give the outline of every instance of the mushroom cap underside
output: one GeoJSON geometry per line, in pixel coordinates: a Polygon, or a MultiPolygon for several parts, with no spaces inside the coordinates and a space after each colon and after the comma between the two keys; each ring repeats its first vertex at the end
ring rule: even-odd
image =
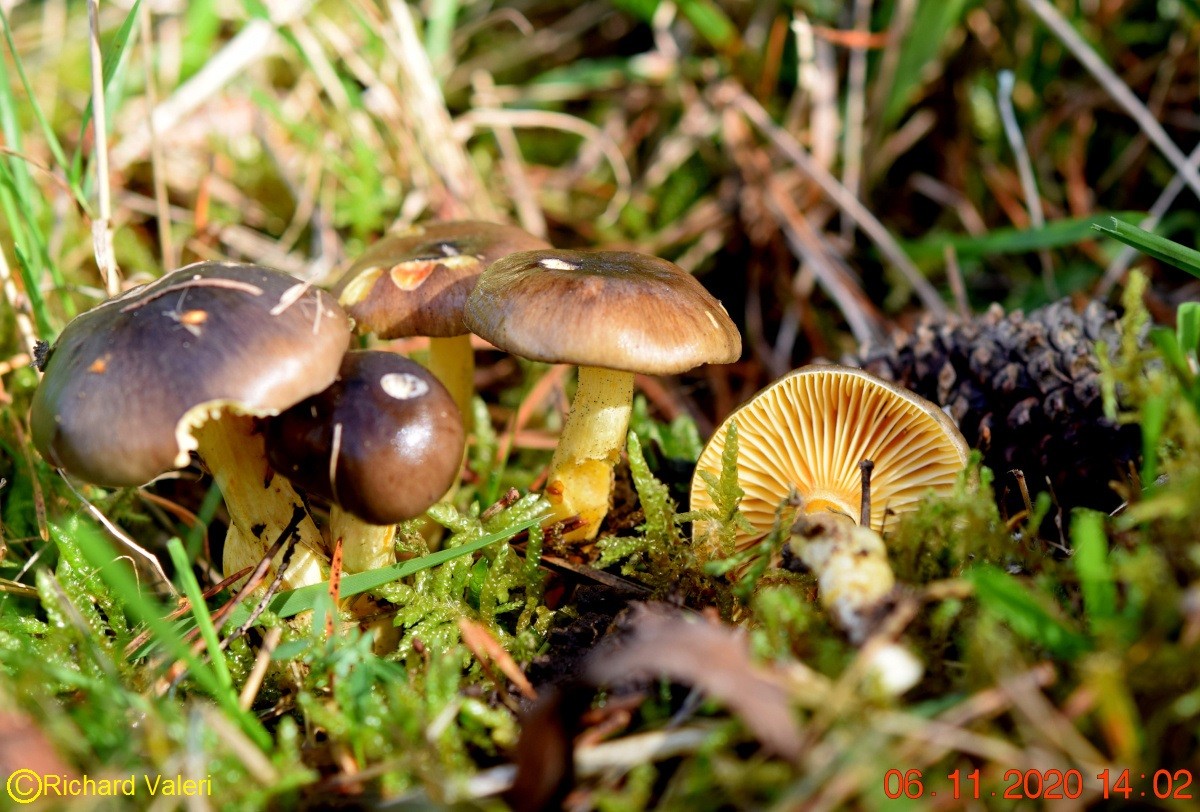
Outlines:
{"type": "MultiPolygon", "coordinates": [[[[862,495],[861,460],[874,462],[871,478],[871,527],[881,529],[888,513],[910,511],[928,491],[947,492],[967,462],[968,446],[949,417],[932,403],[858,369],[825,365],[800,368],[770,385],[726,419],[703,450],[691,486],[691,510],[711,510],[714,506],[701,472],[719,476],[728,430],[736,422],[738,442],[738,483],[745,493],[740,507],[755,533],[740,532],[736,540],[739,548],[764,535],[772,527],[777,509],[794,488],[800,495],[804,511],[833,510],[858,521],[862,495]]],[[[696,539],[707,538],[714,529],[711,521],[697,520],[693,526],[696,539]]]]}
{"type": "Polygon", "coordinates": [[[741,337],[722,305],[691,275],[669,261],[633,252],[545,250],[512,254],[493,263],[483,273],[467,302],[466,323],[471,331],[507,351],[534,360],[652,374],[676,374],[706,363],[733,363],[741,354],[741,337]]]}
{"type": "Polygon", "coordinates": [[[273,414],[330,385],[351,339],[349,320],[331,295],[284,273],[255,265],[208,262],[187,266],[125,293],[81,315],[65,327],[52,349],[30,413],[34,445],[47,461],[93,483],[110,486],[137,486],[168,470],[184,466],[195,443],[188,430],[222,409],[255,416],[273,414]]]}

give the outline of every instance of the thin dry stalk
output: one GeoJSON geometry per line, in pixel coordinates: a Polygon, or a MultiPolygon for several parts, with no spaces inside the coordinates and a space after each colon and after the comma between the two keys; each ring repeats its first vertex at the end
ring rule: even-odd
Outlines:
{"type": "Polygon", "coordinates": [[[1047,0],[1022,0],[1093,76],[1112,99],[1129,115],[1196,194],[1200,196],[1200,167],[1191,163],[1158,122],[1148,108],[1075,30],[1062,14],[1047,0]]]}
{"type": "Polygon", "coordinates": [[[89,26],[89,47],[91,72],[92,116],[98,202],[97,216],[92,225],[93,246],[96,262],[104,282],[107,295],[111,297],[120,292],[120,274],[116,263],[113,246],[111,187],[108,167],[107,122],[102,59],[99,37],[99,17],[98,0],[88,0],[89,26]]]}
{"type": "Polygon", "coordinates": [[[273,786],[281,779],[275,767],[263,752],[215,705],[200,703],[198,707],[202,726],[205,731],[216,736],[231,755],[243,766],[260,786],[268,787],[273,786]]]}
{"type": "MultiPolygon", "coordinates": [[[[872,0],[855,0],[854,13],[854,31],[863,33],[864,41],[850,50],[847,69],[847,91],[846,114],[843,139],[842,160],[843,168],[842,183],[850,193],[857,198],[860,194],[863,144],[866,108],[867,50],[865,39],[869,31],[872,6],[872,0]]],[[[853,238],[854,220],[843,214],[841,221],[841,236],[847,240],[853,238]]]]}
{"type": "MultiPolygon", "coordinates": [[[[36,357],[38,339],[36,330],[29,313],[28,298],[18,290],[11,273],[5,252],[0,248],[0,284],[2,284],[4,296],[15,318],[17,327],[27,354],[31,357],[36,357]]],[[[40,370],[36,370],[39,380],[42,374],[40,370]]]]}
{"type": "Polygon", "coordinates": [[[387,7],[393,24],[382,32],[385,40],[398,64],[401,103],[406,107],[407,120],[412,128],[426,160],[443,185],[449,199],[443,202],[447,210],[438,213],[447,218],[468,216],[491,220],[497,219],[497,213],[475,168],[469,159],[462,143],[456,138],[443,95],[416,29],[409,6],[398,0],[389,0],[387,7]]]}
{"type": "MultiPolygon", "coordinates": [[[[1004,133],[1016,160],[1019,177],[1032,227],[1041,230],[1045,225],[1045,217],[1030,156],[1012,102],[1012,93],[1016,78],[1010,69],[999,72],[997,100],[1004,133]]],[[[1043,285],[1048,296],[1055,299],[1059,295],[1050,255],[1048,249],[1041,249],[1038,253],[1042,269],[1043,285]]]]}
{"type": "Polygon", "coordinates": [[[281,639],[283,632],[283,626],[276,626],[269,629],[264,636],[253,666],[239,695],[239,707],[244,711],[248,711],[253,704],[260,690],[270,663],[271,656],[281,639]]]}
{"type": "MultiPolygon", "coordinates": [[[[547,234],[547,225],[541,208],[531,187],[524,165],[519,145],[512,127],[507,124],[497,124],[492,128],[500,153],[501,163],[516,209],[519,223],[526,231],[544,238],[547,234]]],[[[476,107],[484,109],[501,109],[495,93],[495,85],[491,75],[481,71],[472,78],[476,99],[476,107]]]]}
{"type": "Polygon", "coordinates": [[[835,178],[819,166],[793,136],[775,124],[765,109],[734,82],[728,81],[718,87],[715,92],[718,107],[732,106],[741,111],[768,139],[781,153],[806,175],[840,208],[855,221],[886,257],[901,273],[930,313],[942,318],[948,312],[936,290],[907,256],[899,244],[882,223],[835,178]]]}
{"type": "Polygon", "coordinates": [[[603,216],[612,221],[630,199],[633,181],[631,172],[617,143],[596,125],[568,114],[540,110],[476,109],[464,114],[455,120],[455,127],[465,127],[471,129],[500,126],[546,128],[560,130],[578,135],[601,152],[610,165],[616,179],[616,190],[603,216]]]}
{"type": "Polygon", "coordinates": [[[144,65],[145,101],[148,110],[146,120],[149,136],[152,176],[159,243],[164,271],[177,267],[179,261],[176,256],[171,227],[172,223],[164,167],[165,160],[152,113],[157,105],[158,90],[154,59],[154,34],[149,3],[143,3],[139,9],[139,19],[143,61],[144,65]]]}
{"type": "Polygon", "coordinates": [[[88,501],[76,487],[69,477],[60,469],[60,475],[67,486],[83,505],[86,511],[114,537],[120,544],[133,552],[142,560],[157,577],[156,587],[167,591],[172,595],[178,595],[178,590],[166,575],[158,558],[140,545],[122,530],[94,505],[88,501]]]}
{"type": "MultiPolygon", "coordinates": [[[[158,137],[163,137],[234,79],[244,74],[248,67],[272,54],[279,38],[276,27],[300,16],[311,4],[312,0],[285,0],[273,6],[272,20],[254,18],[197,72],[154,109],[151,118],[158,137]]],[[[150,124],[144,123],[115,145],[109,160],[114,169],[121,170],[145,156],[151,146],[150,124]]]]}
{"type": "Polygon", "coordinates": [[[970,317],[971,311],[963,275],[956,251],[952,245],[948,244],[944,247],[944,258],[947,274],[959,316],[965,319],[970,317]]]}
{"type": "Polygon", "coordinates": [[[802,213],[797,209],[793,200],[782,193],[777,183],[768,180],[767,206],[778,223],[795,255],[811,268],[822,286],[838,306],[858,344],[880,340],[883,335],[882,320],[856,282],[829,252],[820,236],[810,225],[802,213]]]}
{"type": "Polygon", "coordinates": [[[1041,690],[1029,685],[1028,681],[1020,681],[1015,678],[1001,678],[1000,684],[1020,717],[1042,736],[1047,743],[1052,743],[1078,764],[1085,766],[1094,772],[1104,768],[1107,764],[1106,760],[1066,717],[1048,700],[1041,690]]]}

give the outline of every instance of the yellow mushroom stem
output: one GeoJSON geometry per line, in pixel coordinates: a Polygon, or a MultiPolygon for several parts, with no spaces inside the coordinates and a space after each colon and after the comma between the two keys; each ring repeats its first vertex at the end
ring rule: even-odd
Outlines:
{"type": "Polygon", "coordinates": [[[474,392],[474,354],[469,334],[451,337],[434,337],[430,339],[429,361],[428,368],[447,389],[453,398],[461,413],[464,427],[468,433],[472,430],[473,424],[471,403],[474,392]]]}
{"type": "MultiPolygon", "coordinates": [[[[210,418],[192,432],[198,444],[196,451],[214,478],[223,496],[231,520],[224,550],[223,571],[227,576],[247,566],[256,566],[291,520],[296,505],[303,506],[303,501],[285,477],[273,474],[267,460],[262,437],[253,428],[253,417],[223,413],[216,418],[210,418]]],[[[328,576],[328,562],[321,533],[307,512],[297,527],[298,537],[281,585],[283,589],[291,589],[323,582],[328,576]]],[[[272,572],[281,564],[286,547],[273,559],[272,572]]]]}
{"type": "Polygon", "coordinates": [[[577,390],[552,461],[545,492],[554,510],[554,518],[560,520],[577,514],[583,522],[582,526],[564,536],[567,541],[590,540],[596,536],[601,522],[608,511],[613,482],[613,469],[625,445],[632,405],[634,373],[584,366],[579,368],[577,390]]]}
{"type": "Polygon", "coordinates": [[[331,504],[329,522],[331,543],[341,537],[343,544],[343,571],[350,573],[356,573],[396,564],[395,549],[396,526],[371,524],[346,511],[336,504],[331,504]]]}

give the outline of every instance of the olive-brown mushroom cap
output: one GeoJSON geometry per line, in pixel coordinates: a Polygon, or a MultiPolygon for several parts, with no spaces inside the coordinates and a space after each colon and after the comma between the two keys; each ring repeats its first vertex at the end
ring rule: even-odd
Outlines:
{"type": "Polygon", "coordinates": [[[33,443],[46,460],[90,482],[110,486],[137,486],[168,470],[186,465],[195,443],[188,430],[222,407],[244,414],[269,415],[280,411],[331,384],[350,341],[350,321],[332,296],[282,272],[254,265],[207,262],[185,267],[125,293],[77,317],[67,325],[52,348],[31,411],[33,443]]]}
{"type": "MultiPolygon", "coordinates": [[[[929,490],[947,492],[967,462],[969,447],[951,420],[934,403],[858,369],[818,364],[796,370],[773,383],[732,414],[716,431],[699,458],[691,487],[691,509],[700,511],[714,508],[700,471],[719,476],[728,428],[736,422],[738,442],[738,482],[745,492],[740,508],[758,535],[739,534],[739,546],[766,533],[772,526],[777,508],[795,487],[809,511],[834,510],[857,521],[862,495],[860,461],[871,460],[871,527],[882,528],[886,513],[910,511],[929,490]]],[[[710,532],[709,522],[696,521],[694,534],[701,539],[710,532]]]]}
{"type": "Polygon", "coordinates": [[[511,254],[491,264],[481,275],[467,303],[466,325],[476,334],[506,350],[533,360],[653,374],[676,374],[706,363],[732,363],[741,355],[741,337],[722,305],[692,276],[671,262],[644,254],[609,251],[573,251],[552,249],[511,254]]]}
{"type": "Polygon", "coordinates": [[[483,268],[509,253],[549,247],[547,242],[515,226],[478,221],[455,221],[419,225],[381,238],[350,267],[333,288],[341,304],[355,320],[357,331],[388,339],[412,336],[448,337],[467,334],[462,317],[465,302],[483,268]]]}
{"type": "Polygon", "coordinates": [[[421,515],[447,491],[459,472],[465,440],[461,417],[449,393],[427,369],[397,354],[377,351],[356,351],[347,353],[336,381],[328,388],[266,422],[264,433],[269,461],[276,470],[307,491],[335,502],[347,511],[374,525],[391,524],[421,515]]]}

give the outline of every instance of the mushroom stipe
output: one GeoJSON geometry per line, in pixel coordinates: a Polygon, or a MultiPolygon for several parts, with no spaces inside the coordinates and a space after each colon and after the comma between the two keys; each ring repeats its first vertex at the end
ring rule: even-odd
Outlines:
{"type": "Polygon", "coordinates": [[[675,374],[705,363],[732,363],[741,353],[740,335],[720,303],[692,276],[667,260],[630,252],[548,250],[512,254],[493,263],[483,272],[466,305],[465,326],[493,344],[518,356],[549,363],[567,363],[579,366],[578,388],[551,465],[546,492],[557,520],[578,514],[584,525],[563,538],[576,541],[594,538],[610,506],[614,467],[625,444],[632,403],[634,373],[675,374]]]}

